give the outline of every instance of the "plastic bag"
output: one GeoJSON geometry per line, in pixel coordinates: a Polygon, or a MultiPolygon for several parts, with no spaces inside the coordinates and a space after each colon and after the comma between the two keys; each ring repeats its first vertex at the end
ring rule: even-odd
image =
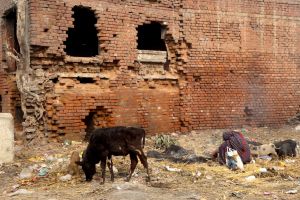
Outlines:
{"type": "Polygon", "coordinates": [[[225,154],[226,164],[229,169],[235,170],[240,169],[240,170],[244,170],[243,162],[242,161],[237,151],[237,150],[227,147],[226,153],[225,154]]]}

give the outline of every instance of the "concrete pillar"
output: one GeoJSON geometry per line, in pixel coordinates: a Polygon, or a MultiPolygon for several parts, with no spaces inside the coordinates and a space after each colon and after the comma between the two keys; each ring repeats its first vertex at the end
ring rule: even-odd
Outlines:
{"type": "Polygon", "coordinates": [[[3,163],[12,162],[14,157],[14,123],[13,116],[9,113],[0,113],[0,163],[3,163]]]}

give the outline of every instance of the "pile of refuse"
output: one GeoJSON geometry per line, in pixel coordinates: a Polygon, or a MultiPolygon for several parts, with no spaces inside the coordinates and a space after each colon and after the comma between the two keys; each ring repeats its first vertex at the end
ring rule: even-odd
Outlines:
{"type": "MultiPolygon", "coordinates": [[[[51,174],[58,174],[67,173],[67,169],[69,164],[69,158],[66,156],[61,154],[49,155],[46,154],[42,157],[33,157],[29,159],[30,163],[35,163],[31,165],[22,169],[19,175],[19,180],[24,180],[34,178],[48,177],[51,174]]],[[[69,174],[67,177],[63,176],[59,177],[59,180],[66,181],[70,180],[71,176],[69,174]]]]}
{"type": "Polygon", "coordinates": [[[188,150],[178,145],[173,144],[171,145],[164,150],[166,151],[161,152],[154,150],[148,151],[147,156],[150,158],[163,159],[167,159],[177,163],[188,163],[186,164],[193,163],[204,163],[211,159],[208,157],[197,156],[192,150],[188,150]]]}
{"type": "Polygon", "coordinates": [[[72,175],[68,173],[69,158],[68,155],[64,155],[60,154],[49,155],[45,154],[44,156],[37,156],[29,158],[25,163],[12,163],[13,166],[21,169],[16,178],[17,180],[16,184],[3,193],[8,195],[6,196],[13,196],[30,194],[34,193],[34,190],[25,189],[29,186],[35,185],[42,184],[44,185],[45,181],[49,184],[51,182],[57,183],[58,182],[67,182],[72,180],[72,175]],[[21,166],[26,165],[26,168],[21,166]]]}

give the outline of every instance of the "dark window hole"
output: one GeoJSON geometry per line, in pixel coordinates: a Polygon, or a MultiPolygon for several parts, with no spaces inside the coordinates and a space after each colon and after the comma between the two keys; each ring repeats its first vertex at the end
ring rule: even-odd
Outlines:
{"type": "Polygon", "coordinates": [[[247,117],[249,117],[253,116],[253,109],[250,109],[247,105],[244,109],[244,113],[245,113],[247,117]]]}
{"type": "Polygon", "coordinates": [[[199,76],[194,76],[194,80],[195,82],[199,82],[203,79],[199,76]]]}
{"type": "Polygon", "coordinates": [[[112,121],[111,116],[112,113],[103,107],[101,106],[97,106],[96,109],[94,109],[90,110],[88,115],[87,115],[83,121],[86,126],[85,133],[86,131],[85,140],[89,140],[91,133],[95,128],[108,127],[109,127],[112,121]]]}
{"type": "Polygon", "coordinates": [[[83,84],[94,83],[97,81],[92,78],[88,77],[77,77],[77,80],[81,83],[83,84]]]}
{"type": "Polygon", "coordinates": [[[54,78],[53,80],[52,78],[52,82],[56,84],[57,82],[58,84],[59,79],[58,78],[54,78]]]}
{"type": "Polygon", "coordinates": [[[135,71],[137,69],[133,66],[128,66],[127,69],[130,70],[135,71]]]}
{"type": "Polygon", "coordinates": [[[113,60],[113,64],[118,65],[119,65],[120,60],[113,60]]]}
{"type": "Polygon", "coordinates": [[[166,51],[166,47],[165,42],[162,38],[165,32],[165,27],[163,27],[160,23],[156,22],[152,22],[149,24],[144,24],[140,26],[139,25],[137,29],[138,35],[138,49],[141,50],[149,50],[166,51]]]}
{"type": "MultiPolygon", "coordinates": [[[[11,52],[15,54],[16,52],[19,53],[20,53],[20,48],[17,37],[17,16],[16,9],[15,7],[10,9],[5,12],[2,20],[3,22],[2,38],[3,42],[5,45],[6,50],[11,52]]],[[[11,59],[9,59],[7,60],[8,70],[9,72],[13,72],[16,71],[16,67],[17,65],[15,61],[11,59]]]]}
{"type": "Polygon", "coordinates": [[[78,57],[90,57],[98,55],[99,52],[98,47],[98,40],[97,31],[95,26],[97,22],[97,19],[94,12],[88,8],[80,6],[76,6],[72,9],[74,13],[74,28],[69,28],[67,32],[68,36],[67,40],[65,42],[66,47],[65,50],[67,55],[78,57]]]}

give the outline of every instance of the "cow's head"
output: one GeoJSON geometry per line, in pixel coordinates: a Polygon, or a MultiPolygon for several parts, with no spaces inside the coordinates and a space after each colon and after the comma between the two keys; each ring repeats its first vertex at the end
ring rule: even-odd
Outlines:
{"type": "Polygon", "coordinates": [[[86,181],[91,181],[93,177],[93,176],[96,172],[96,168],[95,164],[92,164],[88,162],[82,161],[76,161],[75,163],[78,165],[82,166],[82,168],[84,172],[86,177],[86,181]]]}

